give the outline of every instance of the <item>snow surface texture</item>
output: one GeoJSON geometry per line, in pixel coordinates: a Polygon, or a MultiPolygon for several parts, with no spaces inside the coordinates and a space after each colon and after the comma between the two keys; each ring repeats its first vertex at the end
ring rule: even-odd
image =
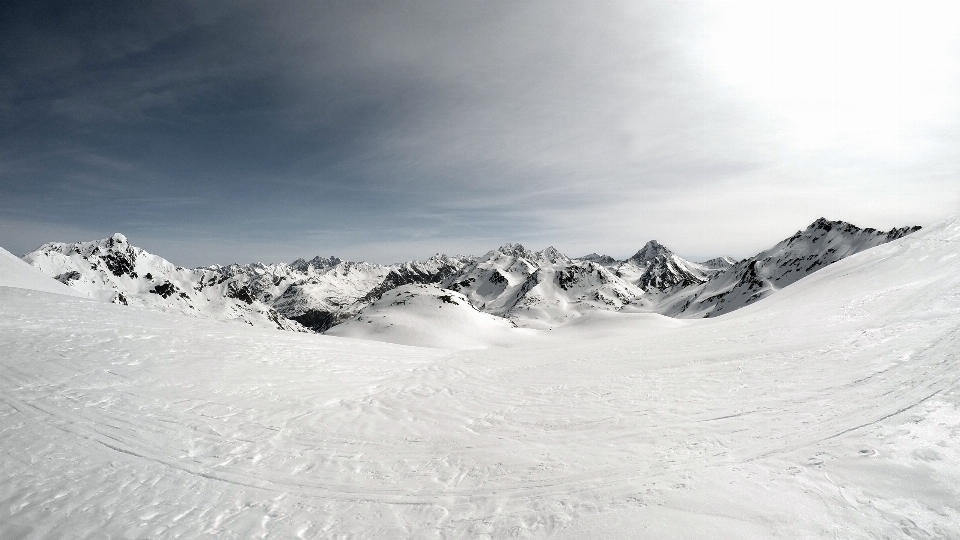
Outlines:
{"type": "MultiPolygon", "coordinates": [[[[822,218],[770,250],[738,263],[724,256],[700,264],[685,260],[654,240],[624,262],[597,253],[573,260],[552,247],[535,253],[518,244],[507,244],[480,257],[435,255],[431,259],[387,266],[343,261],[335,257],[298,260],[290,264],[254,264],[185,269],[131,245],[121,233],[100,241],[46,244],[23,258],[31,265],[88,296],[120,304],[156,307],[224,320],[242,321],[252,326],[322,332],[363,312],[367,321],[382,319],[376,301],[386,292],[406,284],[434,284],[463,294],[474,308],[526,327],[549,329],[598,310],[654,312],[682,318],[713,316],[741,308],[839,259],[913,232],[919,227],[880,232],[822,218]]],[[[384,333],[378,326],[352,327],[349,335],[379,340],[397,340],[409,335],[408,344],[422,345],[431,341],[415,327],[400,331],[399,325],[421,322],[413,312],[409,319],[392,317],[392,330],[384,333]]]]}
{"type": "Polygon", "coordinates": [[[717,318],[678,320],[653,314],[594,311],[554,331],[528,330],[531,345],[456,352],[261,329],[11,287],[0,290],[0,538],[864,538],[960,538],[960,219],[954,219],[844,259],[755,304],[717,318]]]}

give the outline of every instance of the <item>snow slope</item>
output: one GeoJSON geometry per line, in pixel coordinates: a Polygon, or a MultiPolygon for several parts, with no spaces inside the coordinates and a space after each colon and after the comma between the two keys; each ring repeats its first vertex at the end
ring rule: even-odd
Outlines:
{"type": "Polygon", "coordinates": [[[387,292],[378,300],[360,312],[358,316],[327,331],[327,335],[358,338],[402,344],[449,349],[477,349],[509,345],[532,337],[533,330],[517,328],[510,320],[479,311],[461,294],[432,285],[404,285],[387,292]]]}
{"type": "Polygon", "coordinates": [[[960,218],[840,260],[760,302],[715,319],[671,320],[652,314],[600,313],[603,325],[584,317],[527,347],[453,352],[307,334],[277,332],[0,286],[0,538],[738,538],[960,538],[960,218]]]}
{"type": "Polygon", "coordinates": [[[74,296],[83,296],[79,292],[45,275],[2,248],[0,248],[0,287],[10,287],[74,296]]]}
{"type": "Polygon", "coordinates": [[[659,302],[654,311],[671,316],[690,317],[711,317],[736,310],[753,303],[817,271],[846,257],[916,232],[920,227],[895,228],[889,231],[878,231],[871,228],[863,229],[842,221],[830,221],[820,217],[804,230],[800,231],[771,248],[752,257],[736,263],[708,280],[676,292],[659,302]]]}

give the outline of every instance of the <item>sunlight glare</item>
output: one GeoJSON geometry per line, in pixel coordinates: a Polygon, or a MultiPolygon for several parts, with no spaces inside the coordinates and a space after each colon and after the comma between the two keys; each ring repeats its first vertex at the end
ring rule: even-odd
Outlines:
{"type": "Polygon", "coordinates": [[[843,144],[855,146],[862,154],[903,151],[906,136],[955,117],[959,107],[955,98],[958,86],[958,34],[956,21],[960,20],[960,3],[929,4],[884,2],[709,2],[704,57],[705,67],[740,96],[758,102],[781,122],[795,145],[801,149],[818,149],[843,144]]]}

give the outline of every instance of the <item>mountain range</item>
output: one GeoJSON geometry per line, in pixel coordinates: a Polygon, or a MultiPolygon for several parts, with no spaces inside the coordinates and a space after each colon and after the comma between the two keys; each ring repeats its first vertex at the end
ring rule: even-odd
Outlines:
{"type": "MultiPolygon", "coordinates": [[[[564,257],[552,250],[532,252],[514,244],[471,259],[447,276],[418,265],[380,268],[370,290],[344,293],[362,306],[321,335],[223,323],[200,309],[216,304],[255,325],[293,324],[278,301],[296,281],[334,284],[371,268],[328,258],[288,265],[181,269],[132,248],[120,237],[85,245],[50,246],[36,262],[62,278],[56,280],[0,249],[0,538],[550,538],[827,538],[960,538],[960,293],[960,215],[890,242],[910,229],[879,233],[823,221],[746,261],[698,263],[717,273],[700,284],[641,288],[626,271],[644,275],[649,261],[670,257],[653,243],[632,261],[564,257]],[[621,289],[638,293],[645,305],[608,306],[589,293],[613,300],[621,289]],[[565,317],[580,311],[581,317],[547,329],[516,327],[540,317],[565,317]],[[682,319],[644,311],[671,305],[681,317],[710,316],[682,319]],[[402,279],[439,279],[431,283],[407,283],[385,290],[402,279]],[[98,293],[120,305],[82,297],[98,293]]],[[[680,264],[647,275],[673,276],[680,264]]]]}
{"type": "MultiPolygon", "coordinates": [[[[507,319],[503,324],[535,328],[551,328],[593,311],[653,312],[677,318],[703,318],[724,314],[755,302],[836,261],[919,230],[917,226],[882,231],[820,218],[803,230],[752,257],[739,261],[724,256],[702,262],[687,261],[653,239],[626,260],[595,253],[581,257],[569,257],[552,247],[534,252],[517,243],[508,243],[479,257],[436,255],[426,260],[389,265],[346,261],[331,256],[297,260],[289,264],[235,264],[186,269],[130,244],[123,234],[88,242],[45,244],[22,258],[25,262],[87,297],[114,303],[162,309],[283,330],[324,332],[344,322],[377,321],[407,304],[443,309],[463,304],[465,320],[485,320],[481,315],[507,319]],[[381,301],[388,292],[403,289],[385,302],[381,301]],[[399,304],[397,294],[406,295],[407,301],[399,304]]],[[[339,333],[357,334],[345,326],[339,333]]],[[[375,326],[364,324],[361,328],[372,330],[375,326]]]]}

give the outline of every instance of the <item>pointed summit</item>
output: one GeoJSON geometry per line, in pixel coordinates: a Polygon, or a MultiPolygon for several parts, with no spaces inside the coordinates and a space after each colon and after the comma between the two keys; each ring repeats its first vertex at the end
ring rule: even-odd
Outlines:
{"type": "Polygon", "coordinates": [[[529,259],[532,258],[532,253],[523,246],[523,244],[510,242],[499,247],[497,251],[505,255],[516,257],[521,257],[529,259]]]}
{"type": "Polygon", "coordinates": [[[855,233],[863,230],[858,227],[847,222],[841,221],[832,221],[822,217],[820,217],[808,226],[805,230],[810,232],[818,230],[830,231],[834,229],[842,230],[855,233]]]}
{"type": "Polygon", "coordinates": [[[711,270],[724,270],[734,265],[737,261],[730,257],[726,256],[723,256],[715,258],[699,263],[704,267],[711,270]]]}
{"type": "Polygon", "coordinates": [[[667,256],[672,255],[672,251],[667,248],[655,240],[651,240],[641,248],[638,252],[628,259],[628,261],[640,265],[644,265],[660,256],[667,256]]]}
{"type": "Polygon", "coordinates": [[[545,262],[551,264],[556,264],[568,262],[570,261],[569,257],[560,252],[552,246],[550,246],[535,254],[536,259],[541,262],[545,262]]]}

